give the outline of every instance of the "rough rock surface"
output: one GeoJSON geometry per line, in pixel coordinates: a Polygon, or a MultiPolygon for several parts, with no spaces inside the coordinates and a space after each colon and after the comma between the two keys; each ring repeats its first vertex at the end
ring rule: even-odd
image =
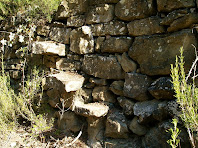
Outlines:
{"type": "Polygon", "coordinates": [[[111,84],[109,89],[115,94],[121,96],[125,95],[123,93],[124,81],[120,81],[122,80],[118,81],[115,81],[111,84]]]}
{"type": "Polygon", "coordinates": [[[138,118],[139,117],[135,116],[130,123],[129,128],[132,132],[139,136],[142,136],[146,134],[148,130],[146,126],[140,125],[138,122],[138,118]]]}
{"type": "Polygon", "coordinates": [[[124,116],[122,112],[118,110],[110,110],[109,114],[107,115],[106,126],[105,135],[106,137],[117,138],[128,138],[128,131],[129,133],[128,129],[125,116],[124,116]]]}
{"type": "Polygon", "coordinates": [[[118,62],[116,57],[112,55],[113,56],[105,56],[89,55],[85,55],[84,58],[82,67],[84,72],[90,75],[92,75],[96,77],[107,79],[123,79],[124,77],[124,73],[119,63],[118,62]]]}
{"type": "Polygon", "coordinates": [[[147,124],[147,123],[155,121],[155,120],[162,121],[162,120],[167,118],[168,114],[166,109],[167,103],[166,101],[162,102],[158,100],[153,100],[149,101],[139,102],[135,103],[135,104],[133,108],[134,112],[134,116],[135,115],[139,117],[139,123],[143,124],[147,124]]]}
{"type": "Polygon", "coordinates": [[[157,0],[157,7],[159,12],[169,12],[173,10],[181,8],[185,8],[186,6],[186,8],[195,6],[195,4],[194,0],[187,0],[189,1],[183,0],[173,0],[175,1],[171,0],[157,0]]]}
{"type": "Polygon", "coordinates": [[[94,1],[96,0],[92,0],[88,2],[90,3],[88,4],[92,5],[105,4],[112,4],[110,3],[114,4],[112,3],[117,3],[120,1],[118,0],[100,0],[94,1]]]}
{"type": "Polygon", "coordinates": [[[108,22],[112,20],[114,16],[114,7],[113,5],[105,4],[101,4],[96,6],[91,7],[86,15],[86,24],[102,23],[108,22]]]}
{"type": "Polygon", "coordinates": [[[70,50],[75,53],[79,54],[83,54],[92,53],[94,52],[94,40],[91,32],[91,28],[88,26],[83,26],[77,29],[73,29],[70,34],[70,50]]]}
{"type": "Polygon", "coordinates": [[[91,25],[91,28],[93,36],[99,36],[110,35],[114,36],[121,35],[127,35],[128,33],[127,27],[125,23],[120,21],[112,21],[107,23],[101,24],[97,24],[91,25]]]}
{"type": "Polygon", "coordinates": [[[48,36],[50,31],[50,27],[48,26],[38,26],[36,29],[37,34],[40,35],[48,37],[46,36],[48,36]]]}
{"type": "Polygon", "coordinates": [[[162,77],[154,81],[148,89],[152,96],[156,98],[157,99],[173,99],[174,97],[174,92],[172,82],[171,83],[172,79],[169,77],[162,77]]]}
{"type": "Polygon", "coordinates": [[[197,42],[195,36],[192,32],[193,31],[186,29],[188,30],[183,30],[179,32],[174,33],[170,35],[165,35],[150,37],[136,37],[132,47],[129,52],[129,56],[133,59],[137,61],[140,65],[141,72],[148,75],[169,75],[170,73],[170,64],[171,64],[175,63],[175,59],[176,55],[180,55],[180,49],[183,45],[184,53],[184,57],[185,65],[186,69],[190,67],[195,56],[194,51],[192,44],[196,47],[197,46],[197,42]]]}
{"type": "Polygon", "coordinates": [[[128,51],[132,43],[132,38],[128,37],[110,37],[110,38],[105,40],[103,44],[101,46],[101,52],[116,53],[122,53],[128,51]]]}
{"type": "Polygon", "coordinates": [[[94,101],[97,102],[95,101],[102,102],[107,102],[114,103],[116,101],[115,96],[109,89],[109,87],[105,86],[96,86],[93,90],[92,94],[93,98],[94,101]]]}
{"type": "Polygon", "coordinates": [[[95,84],[96,85],[103,86],[107,85],[107,80],[105,79],[91,78],[90,77],[89,82],[95,84]]]}
{"type": "Polygon", "coordinates": [[[148,100],[148,94],[147,90],[150,85],[151,81],[151,80],[148,76],[136,73],[127,73],[125,76],[124,91],[124,95],[127,97],[132,98],[139,101],[143,101],[148,100]]]}
{"type": "Polygon", "coordinates": [[[84,25],[85,21],[85,16],[83,15],[79,15],[75,16],[72,16],[67,19],[67,26],[70,27],[79,27],[84,25]]]}
{"type": "Polygon", "coordinates": [[[147,18],[138,20],[135,20],[127,24],[128,29],[129,33],[129,35],[134,36],[149,35],[163,33],[165,32],[165,28],[164,27],[160,25],[160,18],[158,17],[151,17],[147,18]]]}
{"type": "Polygon", "coordinates": [[[119,19],[127,21],[131,21],[136,19],[140,19],[153,15],[155,15],[156,11],[155,12],[154,4],[153,0],[146,0],[142,1],[138,0],[120,0],[116,5],[115,10],[115,14],[119,19]]]}
{"type": "Polygon", "coordinates": [[[56,68],[56,69],[61,70],[66,70],[67,71],[72,70],[72,71],[76,70],[80,70],[81,68],[81,63],[78,61],[70,60],[67,58],[60,58],[56,59],[56,64],[55,62],[56,68]]]}
{"type": "Polygon", "coordinates": [[[70,35],[71,29],[66,28],[52,27],[50,30],[49,37],[51,40],[65,44],[69,44],[70,42],[69,38],[70,40],[70,35]]]}
{"type": "Polygon", "coordinates": [[[132,101],[124,97],[118,97],[117,99],[119,104],[122,108],[123,109],[123,113],[128,116],[134,115],[134,113],[133,108],[135,103],[132,101]]]}
{"type": "Polygon", "coordinates": [[[65,56],[65,46],[64,44],[56,43],[52,41],[35,41],[32,45],[32,53],[35,54],[43,54],[54,55],[65,56]]]}

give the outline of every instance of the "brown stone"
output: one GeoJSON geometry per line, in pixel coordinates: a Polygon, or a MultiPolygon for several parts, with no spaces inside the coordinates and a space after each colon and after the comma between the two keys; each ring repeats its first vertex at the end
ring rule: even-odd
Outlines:
{"type": "Polygon", "coordinates": [[[129,35],[133,36],[148,35],[163,33],[165,32],[165,28],[164,27],[160,25],[160,18],[158,17],[151,17],[142,19],[138,20],[135,20],[129,23],[128,22],[127,28],[128,26],[129,35]]]}
{"type": "Polygon", "coordinates": [[[180,49],[183,45],[184,51],[184,58],[186,70],[191,67],[192,63],[193,60],[195,56],[194,49],[192,45],[192,43],[195,47],[197,46],[197,42],[195,36],[192,32],[191,30],[182,30],[182,31],[171,34],[158,36],[148,37],[136,37],[132,47],[129,52],[129,56],[134,60],[138,62],[140,66],[141,72],[148,75],[169,75],[170,73],[170,64],[174,64],[176,55],[180,55],[180,49]]]}
{"type": "Polygon", "coordinates": [[[90,0],[89,3],[91,5],[105,4],[108,4],[113,3],[111,4],[116,3],[117,3],[120,1],[118,0],[90,0]]]}
{"type": "Polygon", "coordinates": [[[37,34],[40,35],[47,37],[48,37],[50,31],[50,27],[48,26],[38,26],[36,29],[37,34]]]}
{"type": "Polygon", "coordinates": [[[136,73],[127,73],[125,76],[124,90],[124,94],[127,98],[128,97],[135,99],[139,101],[144,101],[149,99],[149,98],[147,90],[151,83],[151,79],[148,76],[136,73]]]}
{"type": "Polygon", "coordinates": [[[43,59],[43,63],[46,67],[51,68],[56,68],[56,57],[47,55],[44,55],[43,59]]]}
{"type": "Polygon", "coordinates": [[[77,29],[72,30],[70,36],[70,50],[75,53],[79,54],[83,54],[92,53],[94,52],[94,40],[91,32],[91,28],[88,26],[83,26],[77,29]]]}
{"type": "Polygon", "coordinates": [[[116,53],[122,53],[128,51],[132,43],[132,38],[128,37],[110,37],[110,38],[105,40],[102,45],[101,48],[101,52],[116,53]]]}
{"type": "Polygon", "coordinates": [[[118,97],[117,99],[119,104],[123,109],[124,114],[128,116],[130,116],[134,115],[134,113],[133,108],[135,103],[134,102],[130,100],[125,97],[118,97]]]}
{"type": "Polygon", "coordinates": [[[85,16],[83,15],[79,15],[75,16],[72,16],[67,19],[67,26],[70,27],[80,27],[84,25],[85,21],[85,16]]]}
{"type": "Polygon", "coordinates": [[[115,94],[118,95],[123,96],[124,94],[123,93],[124,81],[120,81],[122,80],[118,81],[115,81],[111,84],[109,89],[115,94]]]}
{"type": "Polygon", "coordinates": [[[124,77],[124,73],[120,65],[117,61],[117,59],[116,57],[112,55],[111,56],[107,56],[89,55],[85,55],[84,58],[82,67],[84,72],[90,75],[92,75],[99,78],[110,79],[123,79],[124,77]]]}
{"type": "Polygon", "coordinates": [[[183,0],[157,0],[157,7],[159,12],[170,12],[176,9],[183,8],[187,8],[196,6],[195,5],[195,4],[194,0],[187,0],[189,1],[183,0]]]}
{"type": "Polygon", "coordinates": [[[81,68],[81,63],[78,61],[70,60],[66,58],[58,58],[56,61],[55,66],[56,64],[56,69],[61,70],[65,70],[67,71],[72,70],[70,71],[80,70],[81,68]]]}
{"type": "Polygon", "coordinates": [[[69,41],[71,29],[64,28],[52,27],[50,31],[49,37],[50,39],[60,43],[67,44],[69,44],[69,41]]]}
{"type": "Polygon", "coordinates": [[[112,20],[114,16],[114,7],[113,5],[105,4],[101,4],[99,5],[90,7],[90,8],[87,14],[86,15],[86,24],[102,23],[108,22],[112,20]]]}
{"type": "Polygon", "coordinates": [[[144,1],[136,0],[120,0],[116,5],[115,10],[115,14],[119,19],[127,21],[131,21],[136,19],[140,19],[153,15],[157,14],[156,13],[153,0],[142,0],[144,1]]]}
{"type": "Polygon", "coordinates": [[[95,84],[96,85],[103,86],[107,85],[107,80],[105,79],[91,78],[90,77],[89,82],[95,84]]]}
{"type": "Polygon", "coordinates": [[[102,46],[104,41],[105,41],[105,37],[98,37],[95,41],[95,51],[99,53],[100,52],[102,52],[100,50],[102,46]]]}

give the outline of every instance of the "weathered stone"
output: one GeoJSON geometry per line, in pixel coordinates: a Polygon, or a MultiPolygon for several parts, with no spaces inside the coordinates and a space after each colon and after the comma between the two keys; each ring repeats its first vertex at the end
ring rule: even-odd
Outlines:
{"type": "Polygon", "coordinates": [[[38,26],[36,29],[37,34],[40,35],[47,37],[48,37],[50,31],[50,27],[48,26],[38,26]]]}
{"type": "MultiPolygon", "coordinates": [[[[81,88],[83,84],[84,80],[84,77],[78,74],[70,72],[60,72],[60,73],[49,75],[49,77],[55,79],[55,81],[54,82],[59,81],[57,82],[61,82],[64,86],[65,91],[68,92],[75,91],[81,88]]],[[[53,83],[53,82],[52,80],[51,83],[53,83]]]]}
{"type": "Polygon", "coordinates": [[[84,88],[82,88],[79,90],[80,94],[79,94],[83,99],[85,104],[93,102],[92,91],[92,89],[84,88]]]}
{"type": "Polygon", "coordinates": [[[173,80],[169,77],[162,77],[153,82],[149,88],[148,89],[152,96],[156,98],[157,99],[173,99],[174,97],[174,93],[173,86],[171,80],[173,80]]]}
{"type": "Polygon", "coordinates": [[[137,68],[137,64],[130,58],[126,52],[124,52],[120,58],[118,58],[119,63],[121,64],[122,68],[125,72],[136,72],[137,68]]]}
{"type": "Polygon", "coordinates": [[[85,55],[84,58],[82,67],[84,72],[90,75],[92,75],[96,77],[107,79],[123,79],[124,77],[124,73],[120,65],[117,61],[117,58],[114,56],[107,56],[89,55],[85,55]]]}
{"type": "Polygon", "coordinates": [[[96,86],[93,90],[92,94],[94,102],[95,101],[103,102],[107,102],[114,103],[116,101],[115,96],[109,89],[109,87],[105,86],[96,86]]]}
{"type": "Polygon", "coordinates": [[[151,83],[151,79],[148,76],[136,73],[127,73],[125,76],[124,91],[124,95],[127,97],[129,97],[139,101],[144,101],[149,99],[147,90],[151,83]]]}
{"type": "Polygon", "coordinates": [[[111,84],[109,89],[115,94],[121,96],[125,95],[123,93],[124,81],[120,81],[122,80],[118,81],[115,81],[111,84]]]}
{"type": "Polygon", "coordinates": [[[124,97],[119,97],[117,98],[118,102],[123,109],[124,114],[130,116],[134,114],[133,108],[135,103],[132,101],[124,97]]]}
{"type": "Polygon", "coordinates": [[[115,3],[118,3],[120,1],[118,0],[100,0],[94,1],[96,0],[93,0],[89,1],[89,4],[92,5],[104,4],[113,3],[111,4],[115,3]]]}
{"type": "Polygon", "coordinates": [[[102,23],[108,22],[112,20],[114,16],[114,7],[113,5],[105,4],[101,4],[96,6],[91,7],[86,15],[86,24],[102,23]]]}
{"type": "Polygon", "coordinates": [[[130,121],[129,129],[134,133],[139,136],[142,136],[146,134],[148,130],[146,126],[140,125],[138,122],[138,117],[135,116],[131,122],[130,121]]]}
{"type": "Polygon", "coordinates": [[[131,21],[136,19],[140,19],[153,15],[157,14],[156,13],[153,0],[145,0],[141,1],[137,0],[120,0],[116,5],[115,10],[115,14],[119,19],[127,21],[131,21]]]}
{"type": "Polygon", "coordinates": [[[167,118],[168,114],[166,111],[167,102],[166,101],[162,102],[161,102],[158,100],[153,100],[149,101],[139,102],[135,103],[133,110],[134,110],[134,115],[138,116],[139,118],[139,123],[144,124],[148,124],[146,123],[152,122],[156,120],[161,121],[167,118]]]}
{"type": "Polygon", "coordinates": [[[132,138],[122,139],[118,139],[106,138],[105,143],[105,148],[143,148],[142,145],[141,138],[137,136],[135,137],[129,136],[132,138]]]}
{"type": "Polygon", "coordinates": [[[74,71],[75,70],[80,70],[81,68],[81,63],[77,61],[71,60],[66,59],[68,58],[58,58],[56,61],[56,69],[69,71],[70,70],[74,71]]]}
{"type": "Polygon", "coordinates": [[[151,17],[147,18],[138,20],[135,20],[127,24],[128,29],[129,33],[129,35],[134,36],[149,35],[163,33],[165,32],[165,28],[164,27],[160,25],[160,18],[158,17],[151,17]]]}
{"type": "Polygon", "coordinates": [[[74,103],[72,109],[75,113],[86,117],[102,117],[106,115],[108,113],[109,107],[101,103],[92,103],[84,104],[83,102],[79,101],[74,101],[74,103]]]}
{"type": "Polygon", "coordinates": [[[105,41],[105,37],[98,37],[95,41],[95,51],[98,52],[102,52],[100,50],[102,46],[104,41],[105,41]]]}
{"type": "Polygon", "coordinates": [[[169,25],[175,20],[181,17],[186,16],[184,15],[188,13],[188,9],[178,9],[180,10],[175,10],[171,12],[165,17],[161,20],[160,24],[163,25],[169,25]]]}
{"type": "MultiPolygon", "coordinates": [[[[165,121],[163,122],[162,122],[158,125],[150,129],[144,137],[143,136],[142,142],[142,146],[145,148],[159,148],[157,147],[164,148],[169,148],[170,146],[167,142],[170,138],[170,133],[166,131],[169,130],[171,127],[172,129],[174,128],[170,121],[165,121]]],[[[186,129],[182,128],[178,126],[177,129],[178,127],[181,131],[178,137],[182,139],[181,141],[180,139],[181,144],[180,142],[181,147],[185,148],[189,148],[192,146],[190,146],[188,134],[187,135],[186,129]]]]}
{"type": "Polygon", "coordinates": [[[67,26],[70,27],[79,27],[84,25],[85,21],[85,16],[83,15],[80,15],[76,16],[72,16],[67,19],[67,26]]]}
{"type": "Polygon", "coordinates": [[[128,129],[125,116],[123,114],[121,111],[114,109],[115,110],[111,110],[107,116],[106,125],[105,135],[106,137],[117,138],[128,138],[128,131],[129,133],[128,129]]]}
{"type": "Polygon", "coordinates": [[[186,14],[186,15],[177,19],[170,24],[170,27],[168,27],[167,31],[170,32],[178,31],[179,30],[190,27],[191,26],[196,23],[198,23],[198,14],[196,13],[189,13],[191,14],[186,14]]]}
{"type": "Polygon", "coordinates": [[[70,36],[70,50],[75,53],[82,54],[93,53],[94,51],[94,40],[91,32],[91,28],[88,26],[82,26],[81,28],[75,29],[71,31],[70,36]]]}
{"type": "Polygon", "coordinates": [[[65,56],[65,46],[64,44],[56,43],[52,41],[35,41],[32,45],[32,53],[35,54],[43,54],[54,55],[65,56]]]}
{"type": "Polygon", "coordinates": [[[65,44],[69,44],[70,41],[69,41],[71,29],[65,28],[52,27],[50,31],[49,37],[50,39],[55,41],[58,42],[65,44]]]}
{"type": "Polygon", "coordinates": [[[117,53],[122,53],[128,51],[132,43],[132,38],[128,37],[110,37],[110,38],[105,40],[101,47],[101,52],[117,53]]]}
{"type": "Polygon", "coordinates": [[[175,1],[171,0],[157,0],[157,7],[159,12],[170,12],[176,9],[183,8],[187,8],[196,6],[195,5],[195,4],[194,0],[187,0],[189,1],[183,0],[173,0],[175,1]]]}
{"type": "Polygon", "coordinates": [[[112,21],[107,23],[101,24],[97,24],[91,25],[91,28],[93,36],[99,36],[110,35],[114,36],[121,35],[127,35],[128,33],[127,27],[125,23],[120,21],[112,21]]]}
{"type": "Polygon", "coordinates": [[[105,127],[104,118],[89,117],[87,118],[88,126],[88,145],[93,148],[102,148],[103,143],[104,139],[104,135],[105,127]]]}
{"type": "Polygon", "coordinates": [[[90,83],[94,83],[96,85],[103,86],[107,85],[107,80],[105,79],[91,78],[89,80],[90,83]]]}
{"type": "Polygon", "coordinates": [[[43,63],[46,67],[51,68],[56,68],[56,57],[47,55],[44,55],[43,59],[43,63]]]}
{"type": "Polygon", "coordinates": [[[193,34],[191,30],[182,30],[182,31],[174,33],[170,35],[165,35],[150,37],[136,37],[132,47],[129,51],[129,55],[132,59],[137,61],[140,65],[141,72],[148,75],[169,75],[170,73],[170,64],[174,64],[176,55],[180,55],[180,49],[183,45],[184,53],[185,69],[187,70],[191,67],[192,63],[193,60],[195,56],[194,49],[192,45],[192,43],[195,47],[197,46],[197,42],[194,34],[193,34]]]}
{"type": "Polygon", "coordinates": [[[56,14],[56,19],[65,19],[71,16],[82,14],[86,12],[88,7],[88,0],[63,0],[59,6],[56,14]]]}
{"type": "Polygon", "coordinates": [[[78,115],[77,116],[74,112],[70,111],[66,111],[68,112],[63,112],[65,113],[61,114],[58,112],[56,112],[56,116],[58,119],[57,124],[59,129],[68,131],[77,132],[81,130],[83,122],[78,115]]]}

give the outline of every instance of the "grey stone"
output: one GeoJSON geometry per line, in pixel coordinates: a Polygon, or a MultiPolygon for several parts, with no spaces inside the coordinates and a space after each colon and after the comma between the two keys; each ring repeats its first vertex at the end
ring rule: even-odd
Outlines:
{"type": "Polygon", "coordinates": [[[185,69],[187,70],[191,67],[192,63],[193,60],[195,56],[194,49],[192,45],[192,43],[195,47],[197,46],[197,42],[195,36],[192,32],[193,31],[186,29],[188,30],[184,30],[169,35],[165,35],[144,37],[136,37],[131,49],[129,51],[129,56],[140,64],[141,73],[143,73],[149,75],[169,75],[170,73],[170,64],[174,64],[176,55],[180,55],[180,49],[183,45],[184,53],[185,69]]]}
{"type": "Polygon", "coordinates": [[[183,8],[187,8],[196,6],[195,5],[195,4],[194,0],[187,0],[189,1],[183,0],[173,0],[175,1],[171,0],[157,0],[157,7],[159,12],[170,12],[176,9],[183,8]]]}
{"type": "Polygon", "coordinates": [[[127,97],[132,98],[139,101],[144,101],[149,99],[147,90],[151,83],[151,79],[148,76],[136,73],[127,73],[125,76],[124,91],[124,95],[127,97]]]}
{"type": "Polygon", "coordinates": [[[73,29],[71,32],[70,37],[70,50],[75,53],[79,54],[83,54],[92,53],[94,52],[94,40],[91,32],[91,28],[88,26],[83,26],[77,29],[73,29]]]}
{"type": "Polygon", "coordinates": [[[138,117],[134,117],[130,123],[129,128],[132,132],[139,136],[142,136],[146,134],[148,130],[149,129],[145,126],[139,124],[138,121],[138,117]]]}
{"type": "Polygon", "coordinates": [[[114,16],[114,7],[113,5],[105,4],[101,4],[99,5],[90,7],[90,8],[87,14],[86,15],[86,24],[102,23],[108,22],[112,20],[114,16]]]}
{"type": "Polygon", "coordinates": [[[54,55],[65,56],[65,46],[64,44],[56,43],[52,41],[35,41],[34,43],[33,41],[32,48],[32,53],[35,54],[43,54],[54,55]]]}
{"type": "Polygon", "coordinates": [[[171,83],[172,79],[169,77],[162,77],[154,81],[148,89],[152,96],[156,98],[157,99],[174,99],[174,92],[172,82],[171,83]]]}
{"type": "Polygon", "coordinates": [[[115,14],[119,19],[127,21],[131,21],[136,19],[140,19],[153,15],[157,14],[156,13],[153,0],[146,0],[142,1],[136,0],[120,0],[116,5],[115,10],[115,14]]]}
{"type": "Polygon", "coordinates": [[[109,87],[105,86],[96,86],[93,90],[92,94],[94,102],[95,101],[103,102],[107,102],[114,103],[116,101],[115,96],[109,89],[109,87]]]}
{"type": "Polygon", "coordinates": [[[115,81],[111,84],[109,89],[115,94],[118,95],[123,96],[124,94],[123,93],[124,81],[118,80],[120,81],[115,81]]]}
{"type": "Polygon", "coordinates": [[[101,48],[101,52],[116,53],[122,53],[128,51],[132,43],[132,38],[128,37],[110,37],[110,38],[105,40],[102,45],[101,48]]]}
{"type": "Polygon", "coordinates": [[[127,122],[125,117],[121,111],[114,109],[115,110],[111,110],[107,116],[106,125],[105,135],[106,137],[117,138],[128,138],[128,131],[129,133],[127,125],[126,121],[127,122]]]}
{"type": "Polygon", "coordinates": [[[70,35],[71,29],[65,28],[52,27],[50,30],[49,37],[50,39],[60,43],[67,44],[71,43],[70,42],[69,38],[70,40],[70,35]]]}
{"type": "Polygon", "coordinates": [[[67,26],[70,27],[80,27],[84,25],[85,21],[85,16],[83,15],[79,15],[75,16],[72,16],[67,19],[67,26]]]}
{"type": "Polygon", "coordinates": [[[117,61],[117,59],[114,55],[106,57],[108,56],[89,55],[85,55],[84,58],[82,67],[84,72],[90,75],[94,75],[93,76],[105,79],[123,79],[124,77],[124,73],[120,65],[117,61]]]}
{"type": "Polygon", "coordinates": [[[101,24],[97,24],[91,25],[91,28],[93,36],[99,36],[110,35],[114,36],[121,35],[127,35],[128,33],[127,27],[125,23],[120,21],[112,21],[107,23],[101,24]]]}
{"type": "Polygon", "coordinates": [[[165,28],[164,27],[160,25],[160,18],[158,17],[150,17],[148,18],[141,19],[139,20],[135,20],[127,24],[128,29],[129,33],[129,35],[134,36],[148,35],[164,33],[165,32],[165,28]]]}
{"type": "Polygon", "coordinates": [[[128,116],[134,115],[134,113],[133,108],[135,103],[132,101],[124,97],[118,97],[117,99],[119,104],[123,109],[124,114],[128,116]]]}

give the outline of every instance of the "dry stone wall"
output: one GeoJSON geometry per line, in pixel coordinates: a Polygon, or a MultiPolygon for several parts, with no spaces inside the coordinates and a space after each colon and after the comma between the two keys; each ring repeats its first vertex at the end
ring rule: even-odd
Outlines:
{"type": "MultiPolygon", "coordinates": [[[[53,22],[41,26],[37,26],[36,35],[36,41],[33,43],[31,55],[28,59],[30,65],[42,66],[45,70],[57,73],[49,75],[45,80],[45,84],[44,89],[48,99],[48,103],[54,108],[64,100],[64,106],[71,110],[64,113],[63,117],[56,113],[58,120],[58,127],[63,130],[69,130],[73,132],[78,132],[83,124],[87,126],[88,137],[87,142],[90,147],[141,148],[154,148],[158,147],[165,148],[171,147],[166,142],[171,136],[165,131],[171,127],[171,118],[177,116],[177,110],[178,106],[175,100],[170,77],[170,64],[175,63],[175,57],[180,54],[180,47],[183,47],[184,51],[186,71],[189,69],[195,56],[195,47],[197,47],[197,28],[198,18],[197,7],[198,3],[194,0],[89,0],[63,0],[59,7],[53,22]]],[[[6,64],[4,69],[9,70],[10,74],[13,79],[19,79],[21,71],[21,54],[15,51],[22,45],[16,44],[9,52],[5,53],[6,64]]],[[[181,141],[181,147],[185,148],[190,147],[187,134],[184,129],[180,127],[182,131],[180,135],[181,141]]]]}

